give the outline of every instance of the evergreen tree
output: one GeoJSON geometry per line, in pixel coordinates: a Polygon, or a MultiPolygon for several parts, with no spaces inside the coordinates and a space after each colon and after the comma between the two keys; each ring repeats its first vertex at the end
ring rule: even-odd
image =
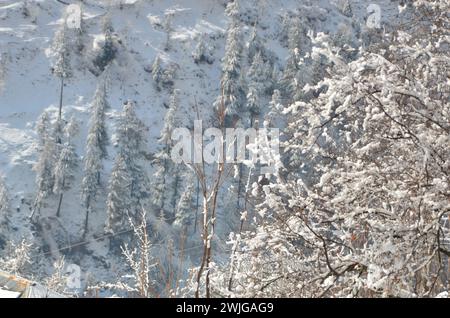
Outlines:
{"type": "Polygon", "coordinates": [[[264,55],[265,48],[261,38],[258,34],[256,26],[255,26],[252,31],[248,44],[248,57],[249,63],[252,63],[256,54],[260,53],[260,54],[264,55]]]}
{"type": "Polygon", "coordinates": [[[156,172],[155,172],[152,184],[152,203],[162,210],[164,210],[164,206],[166,195],[166,175],[172,175],[176,176],[176,174],[171,173],[172,168],[170,164],[171,138],[174,127],[175,128],[177,120],[176,115],[179,105],[178,94],[178,90],[175,89],[171,97],[169,108],[165,116],[164,123],[158,142],[163,146],[160,151],[155,154],[155,158],[153,164],[157,166],[156,172]]]}
{"type": "Polygon", "coordinates": [[[171,41],[171,35],[173,31],[172,22],[173,17],[173,13],[171,12],[164,14],[163,27],[166,33],[166,40],[164,46],[164,50],[169,52],[171,44],[170,39],[171,41]]]}
{"type": "Polygon", "coordinates": [[[103,160],[108,157],[107,148],[109,141],[105,120],[106,112],[109,108],[109,105],[107,99],[107,78],[105,77],[97,88],[91,106],[91,116],[87,138],[86,153],[84,159],[84,176],[82,182],[82,192],[81,190],[83,205],[87,208],[86,212],[88,215],[92,202],[96,197],[101,183],[101,173],[103,169],[103,160]]]}
{"type": "Polygon", "coordinates": [[[252,63],[247,73],[248,88],[247,99],[247,109],[251,114],[252,118],[251,122],[253,122],[253,117],[261,112],[261,98],[265,93],[266,89],[266,85],[268,85],[270,75],[267,71],[267,67],[263,60],[261,53],[257,52],[253,59],[252,63]]]}
{"type": "Polygon", "coordinates": [[[95,58],[94,63],[99,69],[102,73],[106,69],[109,64],[115,59],[117,53],[117,49],[115,45],[113,36],[114,30],[109,12],[104,18],[102,22],[102,29],[104,36],[104,41],[102,49],[99,55],[95,58]]]}
{"type": "Polygon", "coordinates": [[[302,40],[304,36],[304,30],[300,18],[295,17],[290,20],[291,24],[289,28],[288,39],[288,44],[289,54],[283,74],[281,81],[281,86],[283,89],[284,96],[288,99],[294,101],[296,100],[294,96],[297,94],[298,96],[298,90],[301,90],[303,82],[300,78],[302,75],[302,70],[304,71],[301,66],[303,61],[301,55],[301,50],[302,40]]]}
{"type": "Polygon", "coordinates": [[[349,0],[340,0],[339,2],[338,0],[337,6],[340,12],[344,15],[348,17],[352,17],[353,16],[353,12],[351,4],[349,0]]]}
{"type": "Polygon", "coordinates": [[[0,226],[4,225],[8,223],[8,216],[10,207],[8,191],[3,179],[4,178],[0,176],[0,226]]]}
{"type": "Polygon", "coordinates": [[[283,106],[281,98],[281,94],[279,90],[275,89],[273,92],[271,100],[269,104],[269,111],[267,115],[267,119],[270,124],[274,125],[274,121],[281,115],[282,115],[283,106]]]}
{"type": "Polygon", "coordinates": [[[214,59],[211,53],[211,49],[205,40],[205,34],[204,36],[203,34],[199,36],[199,40],[192,54],[195,63],[198,64],[205,62],[209,64],[213,63],[214,59]]]}
{"type": "Polygon", "coordinates": [[[125,157],[119,154],[115,161],[112,171],[109,185],[107,201],[107,220],[106,227],[107,231],[114,232],[114,230],[120,229],[125,223],[127,219],[127,216],[131,214],[132,200],[131,188],[132,178],[129,172],[125,157]]]}
{"type": "Polygon", "coordinates": [[[245,95],[241,84],[241,80],[240,76],[241,72],[241,57],[243,49],[240,26],[240,17],[238,0],[237,2],[236,0],[228,4],[226,12],[230,19],[229,25],[227,31],[227,37],[225,49],[225,55],[222,61],[221,93],[216,100],[215,105],[216,109],[220,110],[222,103],[226,113],[228,116],[237,115],[244,105],[245,95]]]}
{"type": "Polygon", "coordinates": [[[62,24],[56,33],[53,44],[53,49],[55,53],[55,60],[53,66],[53,74],[60,79],[60,90],[59,109],[58,118],[61,119],[62,115],[63,100],[64,84],[64,80],[72,76],[72,70],[70,62],[70,38],[69,40],[67,24],[65,19],[62,24]]]}
{"type": "Polygon", "coordinates": [[[162,87],[162,83],[164,78],[164,69],[162,68],[161,59],[159,55],[157,55],[153,63],[152,68],[152,77],[154,81],[155,87],[156,87],[158,91],[160,91],[162,87]]]}
{"type": "Polygon", "coordinates": [[[38,214],[41,208],[44,200],[53,192],[54,182],[53,166],[56,158],[56,144],[50,133],[50,119],[48,113],[44,112],[40,117],[37,126],[37,131],[39,138],[39,151],[38,160],[34,168],[36,172],[36,182],[37,188],[36,195],[31,216],[32,219],[37,211],[38,214]]]}
{"type": "Polygon", "coordinates": [[[180,198],[176,207],[174,227],[187,232],[187,227],[191,225],[193,221],[194,211],[195,206],[194,206],[193,202],[195,191],[194,180],[196,179],[191,174],[187,174],[185,178],[186,183],[185,188],[180,198]]]}
{"type": "Polygon", "coordinates": [[[83,18],[83,8],[84,7],[80,6],[80,11],[81,9],[80,16],[80,27],[78,28],[73,29],[74,31],[74,37],[73,44],[75,49],[78,54],[83,54],[83,52],[85,48],[86,32],[86,27],[85,22],[83,18]]]}
{"type": "Polygon", "coordinates": [[[146,145],[145,126],[138,118],[135,111],[135,105],[130,101],[125,104],[117,126],[117,142],[118,152],[115,161],[113,172],[110,179],[109,191],[107,203],[107,219],[106,229],[113,232],[120,228],[124,221],[123,217],[126,213],[131,217],[136,217],[143,204],[145,199],[149,196],[149,180],[142,163],[144,156],[146,145]]]}
{"type": "Polygon", "coordinates": [[[76,153],[75,145],[73,144],[73,140],[74,136],[78,134],[78,125],[73,116],[67,125],[64,130],[65,136],[65,143],[58,146],[60,147],[59,156],[54,169],[54,177],[55,179],[53,191],[54,193],[59,195],[59,200],[56,215],[58,218],[60,215],[61,208],[64,192],[70,189],[70,183],[74,178],[75,170],[78,165],[78,156],[76,153]]]}
{"type": "Polygon", "coordinates": [[[0,94],[3,91],[5,84],[7,72],[7,54],[5,53],[1,53],[0,56],[0,94]]]}
{"type": "Polygon", "coordinates": [[[172,94],[170,100],[169,108],[165,116],[164,121],[164,125],[160,136],[159,141],[162,144],[167,148],[170,146],[172,133],[176,125],[177,121],[176,114],[178,110],[179,106],[179,90],[175,89],[172,94]]]}

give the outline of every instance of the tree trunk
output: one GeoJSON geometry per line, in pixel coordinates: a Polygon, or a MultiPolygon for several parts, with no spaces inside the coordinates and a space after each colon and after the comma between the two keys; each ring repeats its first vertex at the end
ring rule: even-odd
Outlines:
{"type": "Polygon", "coordinates": [[[236,208],[239,214],[240,206],[240,198],[242,183],[242,177],[243,171],[242,173],[243,167],[242,163],[239,163],[239,169],[238,180],[237,197],[236,208]]]}
{"type": "Polygon", "coordinates": [[[89,213],[90,211],[90,198],[87,199],[87,200],[86,215],[85,220],[83,233],[82,238],[84,239],[86,236],[88,232],[89,213]]]}
{"type": "MultiPolygon", "coordinates": [[[[60,215],[61,207],[63,199],[64,192],[62,191],[61,191],[59,199],[59,203],[58,204],[56,216],[59,217],[60,215]]],[[[64,189],[65,183],[65,178],[63,178],[62,183],[62,189],[64,189]]]]}
{"type": "Polygon", "coordinates": [[[63,192],[60,193],[59,202],[58,204],[56,216],[59,217],[60,217],[61,205],[62,205],[63,197],[63,192]]]}
{"type": "Polygon", "coordinates": [[[198,216],[199,200],[200,184],[198,178],[197,181],[197,189],[196,206],[195,214],[194,231],[194,235],[197,231],[198,216]]]}
{"type": "Polygon", "coordinates": [[[61,76],[61,82],[60,93],[59,106],[58,119],[61,120],[62,116],[63,97],[64,85],[64,78],[65,77],[61,76]]]}

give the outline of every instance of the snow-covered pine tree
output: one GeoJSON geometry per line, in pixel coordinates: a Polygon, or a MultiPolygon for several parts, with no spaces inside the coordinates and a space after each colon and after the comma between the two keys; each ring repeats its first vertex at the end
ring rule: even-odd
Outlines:
{"type": "Polygon", "coordinates": [[[102,73],[115,58],[117,53],[117,49],[115,45],[113,36],[114,30],[111,19],[109,11],[104,17],[102,21],[102,31],[104,35],[104,41],[102,49],[98,56],[95,58],[94,63],[102,73]]]}
{"type": "Polygon", "coordinates": [[[121,228],[125,223],[129,215],[131,215],[132,199],[131,188],[132,178],[129,172],[125,157],[119,154],[115,160],[110,179],[108,189],[108,194],[106,206],[107,210],[106,232],[114,232],[121,228]]]}
{"type": "Polygon", "coordinates": [[[62,117],[63,97],[64,87],[64,79],[72,77],[72,69],[70,61],[70,40],[68,34],[68,30],[65,18],[62,24],[57,31],[53,43],[53,48],[55,59],[52,70],[54,75],[60,79],[60,90],[59,107],[58,118],[61,119],[62,117]]]}
{"type": "Polygon", "coordinates": [[[164,70],[162,66],[162,63],[160,55],[157,55],[152,65],[152,77],[154,81],[154,85],[159,92],[162,88],[163,81],[164,75],[164,70]]]}
{"type": "Polygon", "coordinates": [[[180,198],[176,207],[175,218],[174,224],[172,225],[182,233],[187,232],[188,227],[192,225],[194,217],[194,212],[195,206],[193,201],[195,193],[195,186],[194,182],[195,178],[192,174],[187,174],[184,179],[186,184],[183,192],[180,197],[180,198]]]}
{"type": "MultiPolygon", "coordinates": [[[[58,117],[54,123],[52,128],[52,137],[55,142],[59,145],[61,144],[64,137],[64,131],[66,122],[65,122],[64,118],[60,117],[58,117]]],[[[55,149],[58,150],[59,150],[59,148],[55,149]]]]}
{"type": "Polygon", "coordinates": [[[173,165],[171,165],[170,155],[171,147],[171,138],[173,130],[176,128],[177,122],[176,114],[179,107],[179,90],[174,90],[170,101],[169,108],[164,119],[164,124],[158,141],[163,147],[155,154],[155,158],[153,164],[157,166],[152,183],[152,203],[162,210],[165,208],[165,200],[167,197],[167,184],[166,179],[169,174],[175,176],[177,172],[173,170],[173,165]]]}
{"type": "Polygon", "coordinates": [[[71,182],[74,178],[76,169],[78,166],[78,156],[72,139],[78,134],[79,128],[77,123],[74,117],[72,117],[64,129],[65,139],[64,143],[58,145],[60,149],[59,152],[59,157],[54,168],[54,176],[55,180],[54,184],[53,193],[59,195],[59,198],[56,215],[58,218],[60,215],[64,192],[71,188],[71,182]]]}
{"type": "Polygon", "coordinates": [[[39,149],[38,160],[34,168],[36,172],[36,183],[37,187],[35,199],[31,216],[32,220],[35,214],[40,212],[44,199],[48,197],[53,192],[54,182],[54,176],[53,172],[54,163],[56,160],[56,153],[57,153],[55,140],[52,137],[50,129],[51,123],[48,112],[45,111],[39,118],[36,129],[39,137],[39,149]]]}
{"type": "Polygon", "coordinates": [[[339,0],[336,4],[340,12],[344,15],[348,17],[352,17],[353,16],[353,12],[350,0],[339,0]]]}
{"type": "Polygon", "coordinates": [[[8,217],[9,213],[10,205],[8,190],[4,181],[4,179],[0,174],[0,228],[8,224],[8,217]]]}
{"type": "Polygon", "coordinates": [[[87,35],[85,21],[83,18],[83,6],[79,5],[81,11],[80,14],[80,27],[78,28],[74,28],[73,30],[74,34],[74,38],[73,43],[74,48],[78,54],[83,54],[83,52],[85,48],[85,43],[87,35]]]}
{"type": "Polygon", "coordinates": [[[171,47],[171,35],[173,31],[172,22],[174,14],[173,12],[168,12],[164,14],[163,24],[163,28],[166,33],[166,41],[165,39],[164,49],[165,51],[169,51],[171,47]]]}
{"type": "Polygon", "coordinates": [[[164,125],[159,139],[159,143],[163,144],[167,151],[169,151],[171,140],[172,133],[175,128],[178,121],[176,116],[179,106],[179,95],[180,91],[177,89],[175,89],[172,94],[170,99],[169,108],[165,116],[164,121],[164,125]]]}
{"type": "Polygon", "coordinates": [[[251,115],[251,126],[255,118],[261,111],[261,100],[264,96],[267,88],[270,84],[270,80],[269,80],[271,73],[268,72],[268,68],[264,61],[260,52],[257,52],[254,56],[252,63],[250,67],[247,72],[247,85],[248,89],[247,98],[247,109],[251,115]]]}
{"type": "Polygon", "coordinates": [[[4,88],[6,79],[7,71],[7,53],[1,53],[0,56],[0,94],[2,93],[4,88]]]}
{"type": "Polygon", "coordinates": [[[304,36],[304,29],[300,18],[296,16],[290,19],[291,24],[290,25],[288,35],[288,47],[289,53],[285,68],[282,76],[280,88],[283,90],[283,94],[288,101],[295,101],[295,97],[299,90],[301,90],[303,82],[299,81],[299,76],[302,76],[302,66],[303,60],[301,54],[301,50],[302,40],[304,36]]]}
{"type": "Polygon", "coordinates": [[[107,71],[105,71],[103,78],[98,85],[92,102],[90,111],[91,113],[87,138],[86,151],[84,158],[84,175],[81,187],[81,196],[83,204],[86,209],[86,214],[88,214],[91,209],[92,202],[96,199],[101,182],[101,173],[103,169],[103,160],[108,157],[107,148],[109,141],[105,120],[106,112],[109,108],[109,104],[107,98],[107,71]]]}
{"type": "Polygon", "coordinates": [[[195,63],[198,64],[206,62],[206,63],[211,64],[213,63],[214,59],[211,53],[211,49],[209,45],[206,41],[205,39],[206,35],[202,34],[197,37],[199,38],[192,55],[193,58],[195,63]]]}
{"type": "Polygon", "coordinates": [[[144,154],[146,153],[146,129],[143,123],[137,116],[135,110],[135,104],[129,100],[123,107],[123,111],[118,121],[116,133],[117,137],[117,145],[118,151],[109,184],[109,191],[107,203],[107,219],[106,230],[112,232],[117,231],[124,224],[126,213],[131,217],[136,217],[149,195],[149,180],[145,169],[143,165],[144,154]]]}
{"type": "Polygon", "coordinates": [[[220,110],[221,106],[225,108],[225,112],[227,116],[238,115],[240,110],[244,107],[245,94],[241,84],[241,63],[243,47],[242,41],[240,17],[239,6],[239,1],[235,0],[227,5],[226,13],[230,19],[226,34],[225,56],[222,61],[222,70],[220,94],[217,98],[215,104],[216,109],[220,110]]]}
{"type": "Polygon", "coordinates": [[[272,127],[279,127],[276,123],[277,118],[278,118],[282,115],[283,105],[280,91],[278,89],[274,89],[271,99],[269,103],[269,111],[267,114],[266,119],[268,122],[269,126],[272,125],[272,127]]]}
{"type": "Polygon", "coordinates": [[[261,38],[258,33],[257,30],[256,25],[252,30],[249,41],[248,42],[248,60],[250,64],[253,62],[255,55],[259,53],[263,55],[264,55],[265,48],[261,38]]]}

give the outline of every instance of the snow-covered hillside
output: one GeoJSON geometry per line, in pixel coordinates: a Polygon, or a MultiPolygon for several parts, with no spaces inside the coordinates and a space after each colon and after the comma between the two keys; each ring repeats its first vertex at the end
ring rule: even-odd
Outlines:
{"type": "MultiPolygon", "coordinates": [[[[75,264],[81,268],[81,285],[74,289],[77,294],[86,293],[85,288],[129,279],[130,269],[119,247],[125,243],[134,246],[131,225],[112,232],[105,231],[110,176],[123,145],[120,126],[124,104],[131,101],[144,127],[143,135],[146,142],[141,164],[153,187],[158,187],[158,169],[165,168],[163,199],[161,212],[154,200],[146,205],[155,267],[156,295],[169,296],[171,290],[183,286],[176,282],[188,278],[188,269],[200,265],[203,249],[201,234],[202,202],[199,185],[187,167],[162,167],[157,155],[166,148],[160,135],[168,121],[174,93],[178,104],[172,125],[193,129],[194,119],[203,119],[205,128],[216,123],[216,109],[213,105],[222,92],[221,82],[231,13],[226,12],[227,0],[79,0],[0,0],[0,175],[8,191],[9,207],[5,224],[0,233],[0,258],[6,255],[10,245],[23,239],[32,244],[29,263],[24,266],[24,274],[42,279],[54,273],[53,263],[64,256],[66,265],[75,264]],[[56,217],[59,195],[46,195],[37,219],[29,218],[34,212],[37,193],[36,166],[43,148],[38,129],[39,117],[46,112],[52,124],[57,123],[61,89],[55,66],[58,61],[57,35],[66,22],[68,4],[78,4],[82,9],[82,32],[66,30],[70,41],[68,57],[73,75],[65,79],[62,103],[62,118],[65,123],[74,117],[81,132],[72,140],[78,157],[78,165],[62,202],[60,215],[56,217]],[[109,143],[100,176],[100,187],[90,209],[89,223],[86,231],[86,207],[81,198],[81,186],[85,172],[85,159],[92,104],[96,90],[107,74],[107,101],[110,106],[105,115],[109,143]],[[190,214],[180,221],[179,202],[191,182],[194,189],[189,200],[190,214]],[[107,42],[114,46],[114,57],[100,66],[107,42]],[[159,60],[163,75],[170,77],[161,83],[156,82],[155,60],[159,60]],[[199,43],[203,43],[204,59],[196,59],[199,43]],[[181,228],[178,222],[186,222],[181,228]]],[[[400,1],[382,0],[349,1],[345,0],[240,0],[238,21],[243,48],[239,83],[244,83],[252,62],[248,56],[255,33],[260,38],[265,53],[263,57],[269,68],[271,81],[275,83],[260,95],[261,110],[250,120],[262,122],[267,115],[272,94],[286,74],[287,62],[293,51],[290,35],[294,18],[298,16],[302,29],[300,54],[307,60],[311,58],[313,44],[307,34],[329,33],[334,44],[342,46],[344,53],[350,47],[366,47],[380,40],[392,25],[402,22],[400,1]],[[381,9],[380,29],[367,28],[367,18],[374,13],[367,8],[374,3],[381,9]]],[[[228,262],[232,246],[226,243],[230,233],[239,231],[240,223],[239,196],[246,181],[244,176],[237,187],[232,171],[220,187],[214,245],[213,262],[221,264],[228,262]]],[[[294,100],[283,95],[280,100],[285,107],[294,100]]],[[[253,229],[250,218],[244,225],[245,229],[253,229]]],[[[248,95],[248,83],[241,85],[248,95]]],[[[348,60],[355,59],[349,49],[348,60]]]]}

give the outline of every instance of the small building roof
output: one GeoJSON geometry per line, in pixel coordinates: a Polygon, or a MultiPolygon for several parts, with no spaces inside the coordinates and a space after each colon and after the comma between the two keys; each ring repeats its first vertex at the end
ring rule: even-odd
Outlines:
{"type": "Polygon", "coordinates": [[[33,282],[15,275],[0,271],[0,298],[64,298],[64,296],[55,292],[40,284],[39,283],[33,282]]]}

